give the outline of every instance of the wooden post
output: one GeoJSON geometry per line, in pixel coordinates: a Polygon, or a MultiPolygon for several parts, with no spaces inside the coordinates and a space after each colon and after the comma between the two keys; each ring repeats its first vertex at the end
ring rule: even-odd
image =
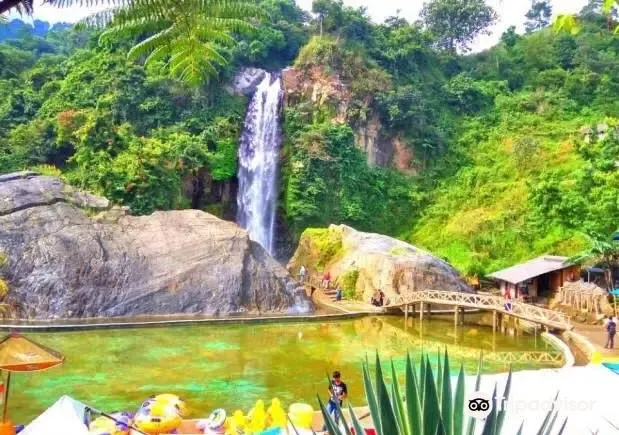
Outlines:
{"type": "Polygon", "coordinates": [[[456,327],[457,329],[458,323],[459,308],[457,305],[454,309],[454,327],[456,327]]]}
{"type": "Polygon", "coordinates": [[[405,313],[405,325],[409,324],[408,323],[408,315],[409,305],[407,305],[409,304],[405,305],[404,309],[405,313]]]}
{"type": "Polygon", "coordinates": [[[3,415],[2,422],[3,424],[7,422],[8,401],[11,376],[11,372],[7,370],[7,375],[5,389],[4,394],[3,415]]]}
{"type": "Polygon", "coordinates": [[[429,302],[427,305],[427,314],[429,318],[431,315],[431,305],[429,302]]]}
{"type": "Polygon", "coordinates": [[[493,333],[495,333],[497,329],[498,319],[498,314],[496,310],[493,310],[493,333]]]}
{"type": "Polygon", "coordinates": [[[424,314],[424,302],[422,302],[424,301],[420,302],[420,320],[423,320],[424,314]]]}
{"type": "Polygon", "coordinates": [[[461,310],[460,317],[460,324],[463,325],[464,325],[464,321],[465,309],[464,307],[460,307],[460,312],[461,310]]]}

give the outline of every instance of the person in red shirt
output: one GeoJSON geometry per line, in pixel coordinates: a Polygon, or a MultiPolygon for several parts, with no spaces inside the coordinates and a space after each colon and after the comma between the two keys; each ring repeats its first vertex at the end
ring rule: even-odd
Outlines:
{"type": "Polygon", "coordinates": [[[323,288],[328,289],[330,283],[331,277],[329,272],[327,271],[326,271],[323,276],[322,284],[323,288]]]}
{"type": "Polygon", "coordinates": [[[505,299],[505,304],[504,304],[506,312],[507,311],[511,311],[512,307],[512,302],[510,290],[509,288],[506,288],[504,295],[505,299]]]}

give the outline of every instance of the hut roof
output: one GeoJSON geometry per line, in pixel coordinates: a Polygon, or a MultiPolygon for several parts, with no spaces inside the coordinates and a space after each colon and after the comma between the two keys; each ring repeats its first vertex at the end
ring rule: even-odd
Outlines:
{"type": "Polygon", "coordinates": [[[532,260],[498,271],[488,275],[491,278],[508,282],[513,284],[517,284],[532,278],[554,271],[563,269],[570,266],[567,263],[567,257],[555,256],[542,256],[532,260]]]}

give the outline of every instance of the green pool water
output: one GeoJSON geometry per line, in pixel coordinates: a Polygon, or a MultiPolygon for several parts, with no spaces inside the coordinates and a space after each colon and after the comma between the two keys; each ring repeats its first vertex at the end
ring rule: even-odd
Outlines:
{"type": "MultiPolygon", "coordinates": [[[[431,351],[434,360],[438,349],[447,346],[454,366],[464,363],[467,374],[475,373],[480,350],[486,354],[484,372],[500,372],[508,369],[508,361],[522,359],[529,352],[541,355],[561,354],[538,337],[528,335],[508,336],[493,333],[489,328],[470,326],[455,329],[451,320],[425,320],[422,329],[417,320],[405,327],[403,317],[368,317],[343,321],[261,324],[210,325],[144,329],[128,329],[32,334],[27,336],[66,355],[65,365],[44,372],[14,375],[11,383],[10,414],[14,422],[27,423],[63,395],[67,394],[103,411],[134,410],[150,395],[169,392],[178,394],[186,400],[193,417],[207,416],[215,407],[248,410],[259,397],[267,401],[278,396],[285,405],[302,400],[315,406],[317,393],[324,395],[326,387],[326,373],[336,369],[340,370],[349,387],[351,404],[364,405],[364,395],[360,375],[360,363],[367,353],[372,358],[376,350],[386,362],[392,358],[397,367],[402,367],[408,349],[416,359],[423,349],[431,351]]],[[[543,364],[526,362],[513,363],[514,370],[539,367],[543,364]]],[[[557,366],[560,361],[544,365],[557,366]]]]}

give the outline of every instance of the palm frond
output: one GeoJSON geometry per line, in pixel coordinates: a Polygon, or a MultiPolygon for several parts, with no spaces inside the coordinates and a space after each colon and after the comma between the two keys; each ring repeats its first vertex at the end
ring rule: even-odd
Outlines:
{"type": "Polygon", "coordinates": [[[164,47],[169,45],[177,28],[173,25],[166,29],[147,38],[133,46],[128,53],[128,57],[130,60],[134,60],[142,56],[152,52],[158,48],[164,47]]]}
{"type": "Polygon", "coordinates": [[[0,15],[11,10],[16,10],[19,14],[24,15],[28,15],[32,14],[33,8],[33,0],[0,0],[0,15]]]}
{"type": "MultiPolygon", "coordinates": [[[[79,24],[99,28],[106,28],[100,39],[129,35],[142,39],[129,51],[128,58],[134,60],[145,56],[147,63],[170,56],[168,63],[170,74],[175,77],[196,84],[218,74],[219,68],[226,65],[228,61],[220,52],[220,46],[231,46],[235,44],[234,34],[247,34],[256,30],[256,24],[268,16],[257,0],[44,0],[44,3],[61,8],[76,7],[92,7],[106,5],[111,7],[88,16],[79,24]]],[[[19,12],[32,13],[32,0],[0,0],[0,13],[11,8],[17,8],[19,12]]]]}

